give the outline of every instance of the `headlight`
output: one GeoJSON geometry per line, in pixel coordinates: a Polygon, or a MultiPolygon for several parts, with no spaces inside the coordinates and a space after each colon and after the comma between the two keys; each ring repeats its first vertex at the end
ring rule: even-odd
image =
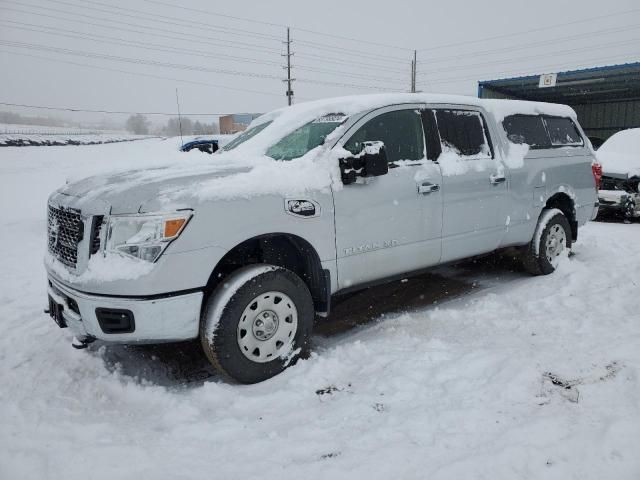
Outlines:
{"type": "Polygon", "coordinates": [[[109,217],[107,232],[106,250],[119,253],[149,262],[155,262],[170,243],[181,234],[192,215],[192,212],[176,212],[169,214],[154,214],[116,215],[109,217]]]}

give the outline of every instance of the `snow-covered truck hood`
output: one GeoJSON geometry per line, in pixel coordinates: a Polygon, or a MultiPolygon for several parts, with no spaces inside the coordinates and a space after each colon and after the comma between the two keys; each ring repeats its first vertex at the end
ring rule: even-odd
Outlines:
{"type": "Polygon", "coordinates": [[[138,170],[94,176],[67,184],[58,190],[58,194],[74,197],[73,205],[83,210],[87,209],[93,210],[92,206],[97,203],[101,206],[108,205],[111,214],[122,214],[153,211],[158,208],[169,208],[192,207],[183,201],[169,199],[166,193],[180,191],[188,192],[190,186],[235,175],[241,175],[250,172],[252,168],[247,166],[238,167],[221,166],[217,167],[185,168],[167,167],[142,170],[138,170]]]}
{"type": "Polygon", "coordinates": [[[339,176],[337,161],[333,162],[325,155],[320,155],[315,151],[293,161],[276,161],[267,157],[253,157],[249,159],[240,159],[231,152],[215,156],[206,162],[185,162],[179,165],[94,176],[69,183],[58,190],[54,195],[65,196],[61,203],[90,214],[119,214],[165,212],[188,208],[196,208],[203,203],[213,201],[230,201],[268,195],[278,195],[282,196],[302,194],[313,191],[327,192],[339,176]]]}

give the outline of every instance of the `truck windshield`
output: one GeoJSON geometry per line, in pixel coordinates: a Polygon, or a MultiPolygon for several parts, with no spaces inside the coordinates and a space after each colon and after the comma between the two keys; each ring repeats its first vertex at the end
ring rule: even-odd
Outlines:
{"type": "Polygon", "coordinates": [[[245,131],[238,136],[223,147],[222,151],[227,151],[231,150],[235,148],[241,144],[249,140],[259,133],[273,122],[266,122],[255,126],[245,131]]]}
{"type": "Polygon", "coordinates": [[[342,114],[330,114],[319,118],[302,126],[283,138],[267,150],[266,155],[276,160],[290,160],[301,157],[315,148],[323,144],[327,136],[346,120],[346,116],[342,114]]]}

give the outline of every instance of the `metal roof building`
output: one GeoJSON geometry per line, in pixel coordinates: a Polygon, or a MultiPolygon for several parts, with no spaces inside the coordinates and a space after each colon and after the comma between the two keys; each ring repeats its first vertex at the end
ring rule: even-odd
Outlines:
{"type": "Polygon", "coordinates": [[[596,146],[613,134],[623,129],[640,127],[640,62],[553,73],[479,82],[477,95],[481,98],[506,98],[567,104],[576,110],[581,125],[596,146]]]}

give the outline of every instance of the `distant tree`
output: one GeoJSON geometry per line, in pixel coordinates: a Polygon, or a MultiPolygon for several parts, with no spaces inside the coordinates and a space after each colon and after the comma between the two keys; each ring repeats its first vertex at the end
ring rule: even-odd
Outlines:
{"type": "Polygon", "coordinates": [[[0,123],[13,124],[48,126],[66,126],[70,124],[70,122],[66,122],[60,118],[27,116],[12,112],[0,111],[0,123]]]}
{"type": "Polygon", "coordinates": [[[144,115],[140,114],[136,114],[129,117],[126,123],[126,129],[131,132],[137,135],[145,135],[149,134],[149,130],[150,122],[144,115]]]}
{"type": "Polygon", "coordinates": [[[182,131],[183,135],[192,135],[193,133],[193,122],[192,120],[188,118],[182,117],[181,121],[182,125],[182,131]]]}
{"type": "MultiPolygon", "coordinates": [[[[182,135],[202,135],[217,134],[219,131],[218,125],[215,123],[208,124],[200,122],[199,120],[193,121],[189,118],[181,117],[182,135]]],[[[166,125],[161,130],[161,134],[167,136],[176,136],[180,135],[180,120],[177,116],[169,119],[166,125]]]]}
{"type": "Polygon", "coordinates": [[[203,125],[200,121],[196,120],[193,125],[193,134],[196,135],[203,135],[207,133],[206,129],[206,125],[203,125]]]}

